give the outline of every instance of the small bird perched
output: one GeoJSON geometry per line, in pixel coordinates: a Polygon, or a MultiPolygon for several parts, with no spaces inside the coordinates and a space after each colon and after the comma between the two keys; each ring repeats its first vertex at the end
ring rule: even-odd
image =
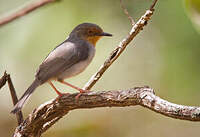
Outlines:
{"type": "Polygon", "coordinates": [[[93,58],[95,54],[95,46],[97,41],[103,36],[112,36],[111,34],[103,32],[103,31],[98,25],[90,23],[82,23],[73,29],[68,38],[62,43],[55,48],[45,59],[39,67],[36,73],[35,78],[35,79],[16,104],[11,112],[11,113],[15,113],[21,110],[27,100],[29,99],[30,95],[34,92],[37,87],[47,82],[49,83],[59,96],[62,96],[62,93],[58,91],[54,85],[53,86],[52,80],[55,80],[73,88],[79,91],[81,93],[86,91],[82,89],[68,83],[63,80],[65,79],[74,76],[82,72],[89,65],[93,58]]]}

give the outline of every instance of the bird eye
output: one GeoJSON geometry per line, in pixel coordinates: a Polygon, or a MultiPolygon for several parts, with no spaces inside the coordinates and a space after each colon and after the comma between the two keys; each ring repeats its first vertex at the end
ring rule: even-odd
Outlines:
{"type": "Polygon", "coordinates": [[[92,34],[92,30],[89,30],[88,33],[91,34],[92,34]]]}

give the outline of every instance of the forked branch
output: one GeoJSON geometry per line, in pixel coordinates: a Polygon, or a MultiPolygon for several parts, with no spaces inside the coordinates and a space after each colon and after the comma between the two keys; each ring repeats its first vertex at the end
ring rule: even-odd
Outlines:
{"type": "MultiPolygon", "coordinates": [[[[128,45],[135,37],[142,29],[143,31],[144,26],[147,25],[148,22],[153,14],[154,10],[154,7],[157,1],[158,0],[154,0],[152,5],[151,5],[150,9],[146,11],[144,15],[135,23],[134,22],[132,18],[129,14],[127,10],[123,5],[121,5],[125,13],[130,20],[133,26],[132,27],[129,33],[119,44],[110,54],[110,55],[106,60],[104,63],[95,74],[91,77],[89,81],[85,84],[84,89],[89,90],[90,90],[101,77],[104,73],[118,57],[121,55],[128,45]]],[[[122,4],[122,0],[121,3],[122,4]]]]}
{"type": "MultiPolygon", "coordinates": [[[[155,95],[153,89],[146,87],[137,87],[127,90],[122,90],[104,91],[84,93],[79,97],[78,102],[76,97],[78,93],[63,96],[55,99],[51,101],[45,103],[41,105],[32,112],[16,129],[12,137],[39,137],[60,119],[70,111],[76,109],[88,108],[107,107],[119,107],[132,106],[139,105],[152,110],[163,115],[174,118],[193,121],[200,121],[200,107],[178,105],[167,101],[162,99],[155,95]]],[[[128,36],[126,36],[114,50],[109,57],[100,68],[98,72],[92,76],[89,82],[85,85],[84,89],[91,89],[109,67],[121,54],[127,46],[144,27],[150,19],[153,14],[155,5],[158,0],[154,0],[154,1],[149,10],[135,23],[134,23],[132,18],[122,4],[123,10],[130,20],[133,26],[130,31],[128,36]]],[[[31,11],[39,7],[40,7],[46,3],[52,2],[55,0],[41,0],[42,3],[39,4],[34,7],[25,8],[26,10],[22,11],[3,20],[0,20],[0,25],[5,24],[17,18],[22,16],[31,11]]],[[[0,88],[5,85],[6,82],[8,82],[10,89],[10,91],[15,92],[15,90],[9,75],[5,74],[0,81],[0,88]]],[[[22,115],[18,114],[18,118],[22,118],[18,120],[19,124],[23,119],[22,115]]],[[[13,100],[17,100],[15,97],[13,100]]]]}
{"type": "Polygon", "coordinates": [[[90,108],[105,107],[122,107],[139,105],[150,109],[156,112],[164,115],[169,117],[187,120],[194,121],[200,121],[200,108],[192,106],[186,106],[174,104],[162,99],[155,95],[153,89],[146,87],[137,87],[132,89],[124,90],[102,91],[85,93],[80,96],[78,102],[76,97],[78,93],[67,95],[61,97],[45,103],[33,111],[20,126],[15,129],[14,137],[38,137],[49,128],[56,122],[70,111],[76,109],[90,108]]]}
{"type": "MultiPolygon", "coordinates": [[[[14,106],[18,101],[18,100],[15,89],[9,74],[8,75],[6,71],[5,70],[4,74],[0,79],[0,90],[6,83],[7,82],[8,83],[8,87],[9,87],[12,100],[14,106]]],[[[23,115],[21,111],[20,111],[16,113],[16,116],[17,120],[19,126],[23,120],[23,115]]]]}
{"type": "MultiPolygon", "coordinates": [[[[30,136],[38,137],[49,128],[53,125],[61,118],[69,112],[70,110],[82,108],[108,107],[119,107],[139,105],[150,108],[155,111],[165,115],[167,113],[160,107],[161,111],[157,110],[157,107],[154,108],[153,106],[160,106],[156,104],[156,99],[160,99],[153,94],[153,90],[147,87],[142,87],[140,88],[136,88],[128,90],[116,91],[109,91],[95,92],[85,93],[80,96],[78,102],[76,99],[77,94],[66,95],[43,104],[32,112],[25,121],[24,121],[15,129],[14,137],[23,137],[21,136],[32,137],[30,136]],[[155,98],[153,102],[149,99],[150,97],[155,98]]],[[[150,19],[151,16],[153,15],[154,9],[153,9],[157,0],[155,0],[149,10],[147,10],[143,16],[134,24],[132,23],[132,27],[129,33],[112,52],[109,57],[100,68],[98,72],[92,76],[89,82],[85,85],[84,89],[91,89],[113,62],[120,56],[127,46],[144,27],[150,19]]],[[[129,15],[127,10],[122,6],[122,7],[129,19],[133,19],[129,15]]],[[[167,116],[177,117],[173,115],[169,115],[167,116]]]]}
{"type": "Polygon", "coordinates": [[[11,14],[0,19],[0,26],[8,23],[15,20],[15,19],[19,19],[18,18],[23,16],[43,6],[49,3],[56,1],[57,0],[37,0],[39,1],[35,1],[31,3],[28,5],[27,5],[18,11],[15,12],[11,14]]]}

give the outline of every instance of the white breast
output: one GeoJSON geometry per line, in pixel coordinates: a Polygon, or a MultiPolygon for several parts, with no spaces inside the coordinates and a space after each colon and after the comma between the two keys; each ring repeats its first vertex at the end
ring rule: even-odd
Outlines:
{"type": "Polygon", "coordinates": [[[89,52],[89,57],[87,59],[76,64],[71,67],[58,76],[59,79],[65,79],[76,75],[80,73],[85,70],[92,60],[95,54],[95,49],[92,45],[89,52]]]}

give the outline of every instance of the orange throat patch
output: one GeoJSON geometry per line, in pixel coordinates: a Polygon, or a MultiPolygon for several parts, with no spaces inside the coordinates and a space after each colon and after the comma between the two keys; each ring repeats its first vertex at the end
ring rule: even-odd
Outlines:
{"type": "Polygon", "coordinates": [[[88,37],[87,40],[88,42],[95,46],[96,46],[96,42],[103,36],[91,36],[93,37],[88,37]]]}

